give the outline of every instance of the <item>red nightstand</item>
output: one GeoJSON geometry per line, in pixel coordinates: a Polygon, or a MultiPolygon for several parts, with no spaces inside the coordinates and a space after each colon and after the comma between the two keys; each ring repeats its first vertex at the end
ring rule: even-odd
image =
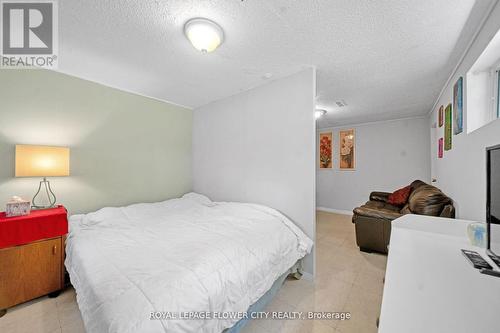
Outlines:
{"type": "Polygon", "coordinates": [[[68,231],[67,212],[63,205],[56,208],[32,211],[31,215],[7,218],[4,213],[0,213],[0,317],[5,313],[7,308],[46,295],[56,297],[63,288],[64,284],[64,241],[68,231]]]}

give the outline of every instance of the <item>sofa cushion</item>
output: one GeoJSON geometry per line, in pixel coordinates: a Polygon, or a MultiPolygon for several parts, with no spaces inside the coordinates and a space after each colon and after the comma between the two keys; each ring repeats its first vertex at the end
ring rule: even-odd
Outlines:
{"type": "Polygon", "coordinates": [[[417,180],[413,181],[410,185],[412,189],[412,191],[413,191],[420,187],[420,186],[427,185],[428,185],[428,184],[420,180],[417,180]]]}
{"type": "Polygon", "coordinates": [[[412,213],[409,207],[409,205],[407,202],[406,205],[401,209],[400,213],[404,215],[406,214],[410,214],[412,213]]]}
{"type": "Polygon", "coordinates": [[[374,200],[375,201],[379,201],[386,202],[388,198],[391,193],[375,191],[373,192],[371,192],[369,199],[370,201],[374,200]]]}
{"type": "MultiPolygon", "coordinates": [[[[372,208],[366,205],[363,205],[363,206],[355,208],[354,211],[354,216],[357,217],[361,217],[361,216],[374,218],[378,219],[389,220],[393,220],[401,216],[403,216],[396,210],[397,211],[386,209],[382,209],[372,208]]],[[[354,217],[353,220],[355,221],[354,217]]]]}
{"type": "Polygon", "coordinates": [[[402,206],[406,204],[408,200],[411,190],[412,189],[410,185],[407,186],[397,190],[388,196],[387,203],[397,206],[402,206]]]}
{"type": "Polygon", "coordinates": [[[369,201],[362,205],[361,207],[373,209],[378,209],[391,211],[395,212],[399,212],[400,208],[396,206],[389,204],[385,202],[375,201],[369,201]]]}
{"type": "Polygon", "coordinates": [[[411,194],[408,201],[408,206],[412,213],[416,214],[434,216],[439,216],[443,209],[445,205],[452,204],[452,200],[437,188],[431,185],[422,185],[416,188],[411,194]]]}

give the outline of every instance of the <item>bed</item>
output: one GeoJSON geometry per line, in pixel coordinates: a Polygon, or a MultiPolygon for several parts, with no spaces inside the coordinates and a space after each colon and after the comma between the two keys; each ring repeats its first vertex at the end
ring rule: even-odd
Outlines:
{"type": "Polygon", "coordinates": [[[117,208],[103,208],[93,213],[70,216],[70,231],[67,239],[65,264],[76,292],[78,304],[87,332],[204,332],[208,333],[237,332],[246,322],[245,315],[249,310],[259,310],[274,294],[287,274],[296,270],[297,264],[312,249],[312,241],[284,215],[266,206],[241,203],[213,202],[206,197],[195,193],[189,193],[180,198],[157,203],[146,203],[117,208]]]}

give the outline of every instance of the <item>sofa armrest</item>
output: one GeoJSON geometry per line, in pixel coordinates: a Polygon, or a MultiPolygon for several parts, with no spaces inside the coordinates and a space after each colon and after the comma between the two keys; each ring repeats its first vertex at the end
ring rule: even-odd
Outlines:
{"type": "Polygon", "coordinates": [[[372,191],[368,200],[375,201],[387,202],[388,198],[391,193],[386,192],[382,192],[374,191],[373,193],[372,191]]]}
{"type": "Polygon", "coordinates": [[[455,209],[453,205],[451,204],[447,204],[443,209],[440,215],[440,217],[451,218],[455,218],[455,209]]]}
{"type": "Polygon", "coordinates": [[[359,216],[369,217],[387,220],[391,221],[402,216],[403,215],[396,211],[383,210],[375,209],[364,207],[358,207],[354,209],[353,222],[355,222],[356,217],[359,216]]]}

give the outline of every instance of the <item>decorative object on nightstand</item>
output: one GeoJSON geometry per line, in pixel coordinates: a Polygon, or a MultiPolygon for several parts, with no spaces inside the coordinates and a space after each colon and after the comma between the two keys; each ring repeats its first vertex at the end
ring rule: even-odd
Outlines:
{"type": "Polygon", "coordinates": [[[28,145],[16,145],[15,172],[15,177],[43,177],[39,184],[38,190],[32,200],[32,207],[36,209],[42,209],[55,207],[56,202],[56,198],[51,188],[50,183],[46,177],[52,177],[69,176],[69,159],[70,153],[69,148],[61,147],[38,146],[28,145]],[[47,203],[43,204],[37,202],[37,197],[41,192],[45,193],[47,197],[46,199],[47,203]]]}
{"type": "Polygon", "coordinates": [[[7,218],[5,213],[0,213],[0,261],[1,265],[0,278],[0,318],[8,308],[44,295],[56,297],[64,286],[64,241],[68,231],[67,212],[63,205],[56,208],[32,211],[30,215],[7,218]]]}
{"type": "Polygon", "coordinates": [[[29,215],[31,210],[30,201],[26,200],[23,199],[17,196],[14,196],[7,202],[6,207],[6,217],[11,217],[18,216],[29,215]]]}

